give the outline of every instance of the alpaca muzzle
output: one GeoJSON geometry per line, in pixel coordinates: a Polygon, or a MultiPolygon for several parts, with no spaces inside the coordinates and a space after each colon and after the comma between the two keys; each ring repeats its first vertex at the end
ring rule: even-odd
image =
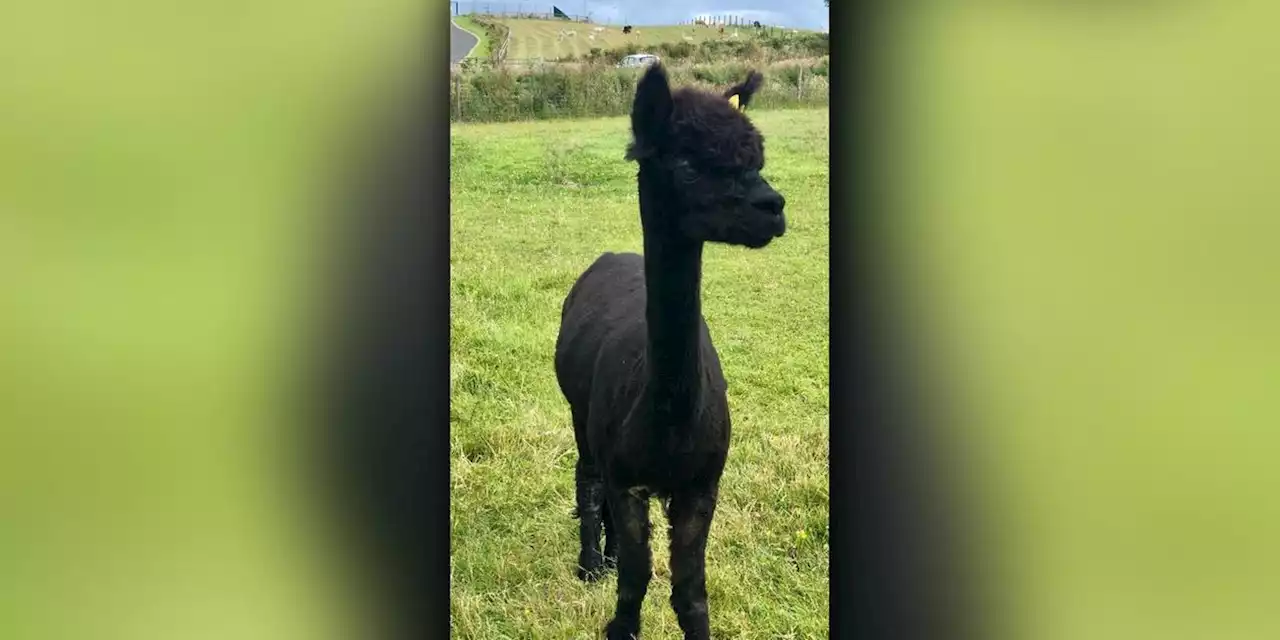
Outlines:
{"type": "Polygon", "coordinates": [[[773,235],[780,238],[785,232],[785,197],[770,186],[762,177],[756,188],[751,191],[748,201],[753,209],[772,216],[770,222],[773,226],[773,235]]]}

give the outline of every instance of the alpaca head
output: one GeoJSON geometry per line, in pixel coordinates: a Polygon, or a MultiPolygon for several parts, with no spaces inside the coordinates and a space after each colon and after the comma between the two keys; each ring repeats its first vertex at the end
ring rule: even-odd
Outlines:
{"type": "Polygon", "coordinates": [[[764,164],[763,137],[742,112],[762,82],[762,76],[753,70],[745,81],[720,96],[688,87],[672,91],[664,68],[656,62],[647,69],[638,85],[631,116],[633,139],[626,158],[639,161],[641,188],[657,206],[642,207],[642,222],[647,232],[701,242],[717,242],[760,248],[785,232],[784,199],[760,174],[764,164]]]}

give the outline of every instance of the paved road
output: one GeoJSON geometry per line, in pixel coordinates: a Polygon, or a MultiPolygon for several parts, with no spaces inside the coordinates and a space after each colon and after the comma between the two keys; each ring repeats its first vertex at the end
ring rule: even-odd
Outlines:
{"type": "Polygon", "coordinates": [[[460,28],[451,21],[450,48],[451,46],[451,64],[456,64],[464,58],[478,42],[477,38],[470,33],[460,28]]]}

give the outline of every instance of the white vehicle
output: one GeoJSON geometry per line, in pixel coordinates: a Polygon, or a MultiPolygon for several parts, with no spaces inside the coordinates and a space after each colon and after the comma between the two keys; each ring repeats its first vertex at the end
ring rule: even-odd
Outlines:
{"type": "Polygon", "coordinates": [[[617,65],[618,68],[637,67],[642,67],[660,60],[658,56],[652,54],[642,53],[625,56],[617,65]]]}

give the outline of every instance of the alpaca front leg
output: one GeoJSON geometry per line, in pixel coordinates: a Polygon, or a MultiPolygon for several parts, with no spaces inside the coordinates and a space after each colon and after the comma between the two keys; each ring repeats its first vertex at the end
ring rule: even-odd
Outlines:
{"type": "Polygon", "coordinates": [[[678,494],[672,497],[668,510],[672,586],[671,603],[686,640],[708,640],[710,635],[705,572],[705,551],[716,503],[716,492],[678,494]]]}
{"type": "Polygon", "coordinates": [[[579,520],[580,552],[578,560],[577,576],[582,581],[593,582],[602,577],[606,568],[605,555],[600,548],[605,510],[605,491],[604,482],[590,464],[585,462],[580,457],[576,469],[576,499],[577,513],[579,520]]]}
{"type": "Polygon", "coordinates": [[[609,508],[613,516],[613,531],[618,539],[618,594],[615,615],[605,629],[606,639],[611,640],[629,640],[640,637],[640,611],[652,574],[652,557],[649,543],[650,529],[648,496],[640,491],[633,492],[619,490],[609,492],[609,508]]]}

